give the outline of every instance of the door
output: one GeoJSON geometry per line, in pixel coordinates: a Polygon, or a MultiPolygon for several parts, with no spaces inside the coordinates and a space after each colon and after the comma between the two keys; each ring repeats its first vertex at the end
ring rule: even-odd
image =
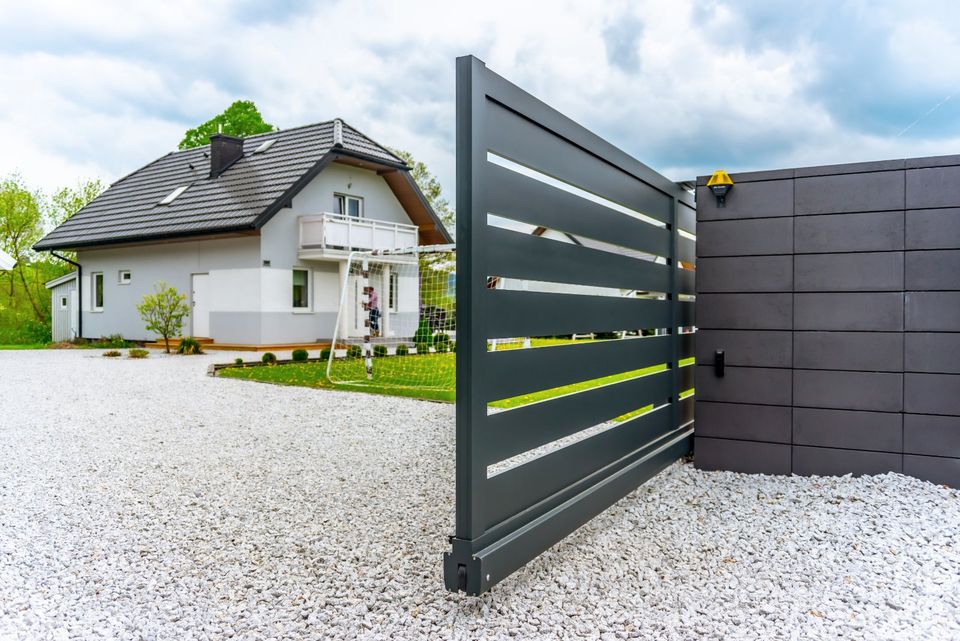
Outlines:
{"type": "Polygon", "coordinates": [[[352,337],[363,337],[366,333],[366,327],[365,322],[368,317],[368,313],[363,308],[363,291],[362,280],[359,275],[351,275],[350,302],[351,316],[350,331],[349,335],[352,337]]]}
{"type": "Polygon", "coordinates": [[[693,277],[694,243],[692,234],[695,219],[692,196],[672,182],[492,72],[474,57],[457,59],[457,176],[456,525],[444,566],[446,587],[478,595],[502,580],[691,450],[693,427],[693,368],[686,359],[693,355],[693,334],[679,331],[693,326],[693,277]],[[565,336],[603,333],[605,340],[569,341],[526,349],[489,351],[490,340],[565,336]],[[574,386],[574,390],[506,411],[488,412],[489,402],[574,386]],[[541,228],[575,235],[584,242],[566,243],[528,230],[541,228]],[[621,295],[634,290],[664,293],[655,299],[621,295]],[[491,288],[496,279],[530,284],[515,288],[491,288]],[[600,384],[608,375],[629,375],[618,382],[600,384]],[[658,328],[671,328],[659,336],[642,335],[658,328]]]}
{"type": "Polygon", "coordinates": [[[191,334],[195,337],[210,337],[209,320],[209,307],[208,274],[193,274],[191,286],[191,334]]]}

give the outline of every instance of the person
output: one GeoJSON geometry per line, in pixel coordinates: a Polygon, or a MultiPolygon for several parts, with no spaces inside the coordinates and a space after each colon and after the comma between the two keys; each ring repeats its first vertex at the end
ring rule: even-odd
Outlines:
{"type": "Polygon", "coordinates": [[[370,287],[368,308],[369,306],[369,323],[372,337],[379,336],[379,325],[380,313],[378,296],[374,287],[370,287]]]}

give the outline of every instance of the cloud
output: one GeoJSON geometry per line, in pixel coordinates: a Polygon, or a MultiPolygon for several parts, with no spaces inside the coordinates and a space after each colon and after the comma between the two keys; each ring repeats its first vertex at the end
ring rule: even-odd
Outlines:
{"type": "Polygon", "coordinates": [[[960,90],[960,39],[947,27],[960,19],[960,7],[947,2],[889,2],[878,7],[857,1],[808,5],[751,1],[670,2],[613,0],[605,3],[491,1],[483,3],[352,1],[263,3],[252,0],[148,3],[25,1],[0,6],[0,68],[4,69],[4,91],[0,93],[0,135],[9,148],[0,158],[0,175],[18,169],[30,183],[49,189],[95,175],[112,181],[174,148],[185,131],[240,98],[254,99],[269,122],[288,127],[340,116],[381,143],[411,151],[437,174],[451,200],[454,186],[454,57],[472,52],[489,67],[666,175],[680,180],[718,168],[741,170],[957,152],[960,148],[960,96],[924,116],[934,105],[960,90]]]}

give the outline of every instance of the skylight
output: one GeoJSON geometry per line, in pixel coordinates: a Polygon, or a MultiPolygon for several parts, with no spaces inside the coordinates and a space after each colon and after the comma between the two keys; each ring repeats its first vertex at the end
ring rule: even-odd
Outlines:
{"type": "Polygon", "coordinates": [[[175,189],[168,195],[164,199],[160,201],[159,205],[167,205],[171,203],[187,189],[190,185],[183,185],[185,186],[180,186],[175,189]]]}
{"type": "Polygon", "coordinates": [[[256,154],[262,153],[266,151],[276,142],[276,137],[265,141],[258,146],[252,153],[256,154]]]}

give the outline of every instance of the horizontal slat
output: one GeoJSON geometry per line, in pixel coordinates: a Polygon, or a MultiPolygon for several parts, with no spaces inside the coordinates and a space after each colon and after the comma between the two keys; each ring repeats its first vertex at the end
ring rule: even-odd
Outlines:
{"type": "Polygon", "coordinates": [[[682,236],[678,236],[677,243],[677,260],[680,261],[692,264],[696,264],[696,242],[693,240],[682,236]]]}
{"type": "Polygon", "coordinates": [[[670,222],[674,202],[671,197],[602,159],[586,151],[494,102],[487,100],[484,112],[488,149],[499,155],[624,206],[662,222],[670,222]]]}
{"type": "Polygon", "coordinates": [[[633,290],[664,292],[668,289],[669,267],[644,260],[580,246],[575,244],[492,227],[487,230],[488,275],[541,281],[633,290]]]}
{"type": "Polygon", "coordinates": [[[678,293],[692,295],[696,294],[696,274],[695,270],[681,269],[680,268],[678,276],[678,293]]]}
{"type": "Polygon", "coordinates": [[[677,301],[676,304],[678,306],[679,310],[680,327],[691,327],[696,324],[695,307],[695,301],[677,301]]]}
{"type": "Polygon", "coordinates": [[[610,473],[606,466],[614,466],[636,450],[648,445],[672,431],[670,407],[663,407],[658,410],[638,417],[586,439],[504,472],[487,480],[484,487],[483,498],[486,523],[491,527],[555,495],[569,491],[569,487],[591,476],[602,478],[610,473]]]}
{"type": "Polygon", "coordinates": [[[660,403],[670,396],[672,374],[668,369],[660,372],[567,395],[490,415],[487,420],[483,459],[490,465],[615,418],[653,403],[660,403]]]}
{"type": "MultiPolygon", "coordinates": [[[[529,349],[515,349],[483,355],[488,374],[483,380],[474,382],[482,395],[488,402],[602,377],[667,362],[672,358],[672,335],[602,341],[587,341],[575,344],[529,349]]],[[[693,334],[679,336],[684,347],[693,343],[693,334]]]]}
{"type": "Polygon", "coordinates": [[[688,206],[682,202],[678,202],[677,223],[678,228],[695,235],[696,225],[696,212],[695,208],[688,206]]]}
{"type": "Polygon", "coordinates": [[[679,388],[675,391],[678,393],[683,392],[694,387],[695,371],[695,366],[691,364],[679,368],[679,388]]]}
{"type": "Polygon", "coordinates": [[[487,338],[501,338],[527,336],[546,336],[670,327],[670,301],[628,298],[500,290],[488,290],[484,292],[486,300],[483,307],[486,313],[487,338]]]}
{"type": "Polygon", "coordinates": [[[487,161],[483,167],[485,212],[536,226],[541,226],[665,257],[670,249],[670,232],[665,228],[657,227],[589,200],[543,183],[487,161]]]}
{"type": "Polygon", "coordinates": [[[692,447],[692,429],[676,430],[676,435],[654,444],[649,448],[637,451],[627,463],[596,480],[588,487],[578,487],[566,497],[515,529],[503,532],[502,538],[484,537],[488,545],[474,554],[481,564],[473,594],[487,589],[527,563],[532,558],[551,547],[556,543],[675,461],[690,452],[692,447]]]}

